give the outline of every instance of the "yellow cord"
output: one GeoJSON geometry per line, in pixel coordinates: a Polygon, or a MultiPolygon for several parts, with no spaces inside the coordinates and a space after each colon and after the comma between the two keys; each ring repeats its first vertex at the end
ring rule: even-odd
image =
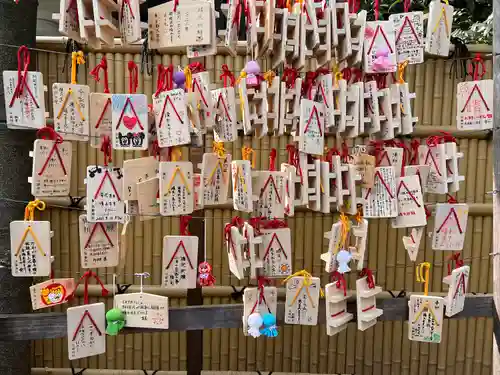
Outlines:
{"type": "Polygon", "coordinates": [[[36,208],[40,211],[44,211],[46,207],[46,203],[38,199],[35,200],[29,202],[25,209],[25,213],[24,218],[25,221],[33,221],[34,219],[34,212],[36,208]]]}
{"type": "Polygon", "coordinates": [[[256,160],[256,154],[254,150],[251,147],[247,146],[243,146],[242,149],[242,159],[251,161],[251,167],[254,168],[255,168],[256,160]]]}
{"type": "Polygon", "coordinates": [[[173,183],[177,174],[179,174],[180,177],[186,189],[186,191],[190,194],[189,184],[188,186],[187,180],[179,167],[176,167],[172,176],[167,187],[165,196],[167,196],[170,194],[173,183]]]}
{"type": "Polygon", "coordinates": [[[182,152],[180,147],[174,146],[173,147],[171,153],[171,161],[174,162],[179,161],[182,157],[182,152]]]}
{"type": "Polygon", "coordinates": [[[397,68],[398,74],[398,83],[403,84],[405,83],[404,76],[405,69],[407,66],[409,62],[408,60],[404,60],[403,62],[399,63],[397,68]]]}
{"type": "Polygon", "coordinates": [[[85,61],[83,51],[80,51],[76,52],[72,52],[72,56],[71,77],[71,83],[73,84],[77,84],[77,80],[76,75],[77,65],[81,65],[85,63],[85,61]]]}
{"type": "Polygon", "coordinates": [[[82,121],[85,121],[85,118],[81,110],[80,104],[76,98],[74,93],[71,88],[70,88],[66,94],[60,109],[57,116],[57,120],[61,118],[63,112],[67,105],[70,94],[71,95],[73,99],[73,104],[74,102],[77,111],[82,121]]]}
{"type": "MultiPolygon", "coordinates": [[[[282,281],[282,285],[283,284],[290,280],[291,278],[296,277],[303,277],[303,281],[302,285],[297,291],[289,306],[292,306],[296,301],[301,291],[305,288],[306,293],[313,307],[315,307],[311,296],[309,292],[309,286],[312,285],[312,275],[308,272],[305,270],[301,270],[289,276],[282,281]]],[[[320,290],[320,296],[322,297],[325,295],[321,287],[320,290]]]]}
{"type": "Polygon", "coordinates": [[[192,88],[192,72],[189,66],[186,66],[184,70],[185,78],[185,87],[188,93],[189,92],[190,92],[192,88]]]}
{"type": "Polygon", "coordinates": [[[226,155],[225,154],[225,150],[223,142],[213,142],[213,147],[212,145],[213,151],[213,152],[217,154],[220,159],[225,159],[226,155]]]}
{"type": "Polygon", "coordinates": [[[272,70],[269,70],[263,74],[263,77],[266,82],[267,80],[268,87],[271,87],[273,83],[274,78],[276,77],[276,73],[272,70]]]}
{"type": "MultiPolygon", "coordinates": [[[[449,36],[449,27],[448,20],[446,14],[446,12],[444,6],[442,6],[440,16],[434,28],[432,33],[434,34],[437,30],[441,22],[441,20],[444,16],[444,21],[446,30],[446,34],[448,38],[449,36]]],[[[446,5],[448,5],[448,3],[446,0],[446,5]]]]}
{"type": "Polygon", "coordinates": [[[429,285],[429,277],[431,264],[428,262],[424,262],[417,265],[416,272],[416,280],[417,282],[424,283],[424,295],[428,297],[429,285]]]}

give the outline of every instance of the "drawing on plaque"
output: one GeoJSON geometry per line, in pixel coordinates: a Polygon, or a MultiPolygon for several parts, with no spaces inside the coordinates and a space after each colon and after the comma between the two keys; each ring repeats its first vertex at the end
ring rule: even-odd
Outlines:
{"type": "Polygon", "coordinates": [[[419,178],[416,174],[408,176],[400,177],[398,180],[396,192],[398,208],[398,216],[392,220],[392,228],[415,227],[425,226],[427,222],[423,198],[419,178]]]}
{"type": "Polygon", "coordinates": [[[299,150],[305,153],[316,155],[322,155],[324,150],[324,135],[325,117],[323,104],[305,99],[300,100],[300,113],[299,136],[299,150]]]}
{"type": "Polygon", "coordinates": [[[33,163],[32,176],[30,180],[31,184],[31,193],[35,196],[68,196],[70,191],[71,169],[72,147],[71,142],[63,142],[61,139],[51,140],[38,139],[34,141],[34,151],[30,153],[33,157],[33,163]]]}
{"type": "Polygon", "coordinates": [[[309,275],[305,276],[293,276],[286,279],[285,324],[312,325],[317,325],[317,321],[319,309],[320,285],[320,279],[309,275]]]}
{"type": "Polygon", "coordinates": [[[79,215],[80,256],[82,268],[95,268],[114,267],[118,265],[119,261],[118,223],[102,223],[104,222],[90,223],[87,220],[86,215],[79,215]]]}
{"type": "Polygon", "coordinates": [[[267,171],[256,171],[253,173],[256,177],[254,180],[253,190],[258,194],[258,200],[253,213],[257,216],[269,218],[284,218],[285,212],[285,200],[284,202],[285,185],[287,176],[285,172],[267,171]]]}
{"type": "Polygon", "coordinates": [[[435,343],[441,343],[443,320],[444,300],[442,297],[418,295],[411,295],[409,303],[409,322],[408,326],[409,332],[409,339],[413,341],[417,341],[435,343]]]}
{"type": "Polygon", "coordinates": [[[112,94],[100,93],[91,92],[90,97],[90,122],[89,126],[90,130],[90,143],[92,147],[100,148],[101,144],[101,140],[107,135],[111,140],[112,134],[112,107],[111,102],[112,94]]]}
{"type": "Polygon", "coordinates": [[[243,332],[245,336],[251,335],[251,336],[256,337],[260,336],[260,329],[257,333],[252,331],[253,327],[249,325],[248,321],[250,315],[256,313],[262,316],[265,314],[271,314],[276,317],[277,307],[277,288],[270,286],[261,286],[263,287],[254,288],[250,287],[245,289],[243,293],[243,332]]]}
{"type": "Polygon", "coordinates": [[[226,87],[218,89],[212,91],[212,101],[214,104],[214,123],[213,127],[214,133],[214,141],[219,142],[234,142],[237,138],[237,127],[236,106],[235,91],[234,87],[226,87]]]}
{"type": "Polygon", "coordinates": [[[226,153],[223,157],[215,153],[205,153],[202,160],[201,173],[203,181],[203,199],[204,205],[213,205],[226,203],[228,199],[228,193],[230,182],[230,171],[231,155],[226,153]]]}
{"type": "Polygon", "coordinates": [[[479,80],[481,81],[463,82],[457,83],[457,128],[460,130],[484,130],[493,128],[493,80],[479,80]]]}
{"type": "Polygon", "coordinates": [[[252,185],[252,178],[251,161],[247,160],[235,160],[231,162],[231,171],[233,191],[233,208],[238,211],[249,212],[253,212],[253,203],[254,199],[252,185]]]}
{"type": "Polygon", "coordinates": [[[144,292],[115,295],[114,300],[114,305],[124,313],[125,317],[125,327],[163,329],[168,329],[169,325],[169,308],[168,297],[161,296],[145,293],[144,292]]]}
{"type": "Polygon", "coordinates": [[[101,354],[105,353],[106,349],[105,318],[105,303],[96,303],[68,308],[66,312],[67,318],[67,330],[68,352],[69,360],[73,360],[101,354]]]}
{"type": "Polygon", "coordinates": [[[396,53],[395,40],[394,23],[391,21],[372,21],[366,23],[364,45],[365,50],[364,55],[364,71],[367,73],[384,73],[395,72],[397,68],[396,53]]]}
{"type": "Polygon", "coordinates": [[[446,203],[442,204],[438,203],[436,206],[434,225],[434,230],[432,240],[432,249],[437,250],[461,250],[463,249],[468,216],[468,204],[452,204],[446,203]]]}
{"type": "Polygon", "coordinates": [[[158,143],[160,147],[169,147],[187,144],[191,142],[190,130],[188,125],[189,121],[186,100],[186,95],[183,89],[175,89],[168,91],[160,92],[158,95],[153,97],[153,104],[157,134],[158,143]]]}
{"type": "Polygon", "coordinates": [[[277,229],[262,229],[260,237],[262,238],[262,242],[258,245],[259,249],[259,257],[263,263],[264,276],[269,277],[279,277],[290,276],[292,269],[291,238],[291,233],[289,228],[279,228],[277,229]]]}
{"type": "Polygon", "coordinates": [[[124,193],[123,200],[138,200],[137,189],[137,184],[157,176],[159,169],[159,162],[152,156],[139,158],[126,160],[123,163],[123,177],[124,193]]]}
{"type": "Polygon", "coordinates": [[[198,250],[198,237],[194,236],[176,236],[166,235],[163,241],[163,260],[162,287],[170,287],[190,289],[196,288],[197,278],[198,250]]]}
{"type": "Polygon", "coordinates": [[[62,134],[64,139],[69,140],[77,140],[84,141],[88,140],[89,132],[89,96],[90,90],[89,86],[83,85],[63,83],[53,83],[53,98],[54,130],[62,134]]]}
{"type": "Polygon", "coordinates": [[[63,304],[67,302],[67,297],[73,293],[75,288],[75,283],[73,278],[61,278],[59,279],[50,279],[34,285],[30,286],[30,293],[33,310],[36,310],[63,304]]]}
{"type": "Polygon", "coordinates": [[[453,18],[453,6],[449,5],[447,1],[441,4],[441,0],[434,0],[429,3],[429,8],[426,39],[425,46],[425,52],[430,54],[448,57],[450,46],[450,41],[453,18]]]}
{"type": "Polygon", "coordinates": [[[8,127],[13,129],[24,128],[41,128],[45,126],[45,103],[43,77],[42,73],[28,71],[30,61],[29,52],[27,48],[23,46],[18,50],[18,71],[3,71],[3,80],[5,107],[5,117],[8,127]]]}
{"type": "Polygon", "coordinates": [[[118,0],[120,9],[119,16],[119,23],[120,29],[121,39],[124,44],[130,44],[139,41],[142,37],[141,29],[140,10],[140,0],[118,0]]]}
{"type": "Polygon", "coordinates": [[[396,194],[396,183],[394,167],[390,166],[391,167],[375,167],[374,184],[372,188],[362,189],[362,195],[365,200],[363,212],[365,217],[368,218],[396,217],[398,213],[397,199],[396,194]]]}
{"type": "Polygon", "coordinates": [[[424,35],[423,12],[409,12],[405,13],[391,14],[388,19],[393,22],[396,34],[395,41],[397,56],[397,62],[401,63],[408,60],[408,64],[421,64],[424,60],[424,35]]]}
{"type": "Polygon", "coordinates": [[[34,276],[49,276],[51,269],[51,234],[49,221],[32,221],[27,220],[23,221],[14,221],[10,223],[11,257],[12,275],[17,277],[34,276]]]}
{"type": "Polygon", "coordinates": [[[114,168],[103,166],[92,165],[87,167],[87,175],[86,179],[87,191],[87,201],[86,203],[87,217],[88,222],[123,222],[125,214],[125,206],[123,198],[124,194],[123,189],[123,174],[121,168],[114,168]]]}
{"type": "Polygon", "coordinates": [[[160,162],[160,211],[161,215],[167,216],[182,215],[192,213],[194,208],[193,166],[191,162],[160,162]]]}
{"type": "Polygon", "coordinates": [[[460,267],[456,268],[447,276],[443,278],[443,282],[449,285],[448,293],[444,301],[446,306],[445,311],[445,315],[449,317],[456,315],[464,309],[466,295],[467,291],[468,283],[470,272],[470,267],[465,265],[460,267]]]}
{"type": "Polygon", "coordinates": [[[112,141],[114,149],[139,150],[146,150],[148,147],[148,114],[147,97],[143,94],[112,94],[112,141]]]}

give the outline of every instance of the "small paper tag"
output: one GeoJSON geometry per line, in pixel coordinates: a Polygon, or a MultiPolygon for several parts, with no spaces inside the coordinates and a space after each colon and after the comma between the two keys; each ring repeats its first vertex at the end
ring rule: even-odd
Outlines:
{"type": "Polygon", "coordinates": [[[75,283],[73,278],[64,278],[62,279],[51,279],[34,285],[30,287],[30,293],[33,310],[36,310],[63,304],[67,302],[67,297],[72,294],[75,288],[75,283]]]}
{"type": "Polygon", "coordinates": [[[95,268],[114,267],[118,265],[119,261],[118,223],[89,223],[85,215],[79,215],[79,232],[80,242],[81,268],[95,268]]]}
{"type": "Polygon", "coordinates": [[[51,252],[50,225],[50,221],[12,221],[10,225],[11,255],[12,275],[17,277],[30,276],[49,276],[51,269],[51,252]]]}
{"type": "Polygon", "coordinates": [[[163,241],[163,263],[162,286],[166,287],[191,289],[196,288],[198,259],[198,245],[199,239],[195,236],[174,236],[166,235],[163,241]]]}
{"type": "Polygon", "coordinates": [[[285,324],[313,325],[317,325],[317,321],[319,308],[320,282],[320,278],[314,277],[306,278],[301,276],[297,276],[289,279],[286,284],[285,320],[285,324]]]}
{"type": "Polygon", "coordinates": [[[411,295],[409,303],[409,320],[408,329],[409,339],[413,341],[417,341],[433,343],[441,343],[443,321],[444,299],[440,297],[417,295],[411,295]]]}
{"type": "Polygon", "coordinates": [[[144,293],[131,293],[129,294],[121,294],[114,297],[115,306],[123,312],[125,316],[125,327],[164,329],[168,329],[169,325],[168,313],[169,309],[168,297],[166,297],[144,293]]]}
{"type": "Polygon", "coordinates": [[[364,188],[371,188],[373,187],[375,168],[375,157],[367,154],[361,153],[363,154],[355,155],[353,157],[353,163],[355,166],[355,173],[361,176],[361,181],[360,185],[364,188]]]}
{"type": "Polygon", "coordinates": [[[67,316],[67,330],[68,352],[69,360],[73,360],[88,357],[105,353],[106,349],[105,316],[105,303],[96,303],[68,308],[66,312],[67,316]]]}

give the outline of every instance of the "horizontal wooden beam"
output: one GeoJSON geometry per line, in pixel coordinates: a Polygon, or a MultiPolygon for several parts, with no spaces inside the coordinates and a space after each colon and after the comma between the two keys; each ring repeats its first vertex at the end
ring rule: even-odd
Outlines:
{"type": "MultiPolygon", "coordinates": [[[[37,197],[45,202],[49,208],[63,208],[72,207],[82,209],[86,206],[86,197],[37,197]]],[[[493,207],[491,203],[469,203],[469,216],[492,216],[493,211],[493,207]]],[[[220,204],[222,205],[206,206],[203,209],[224,209],[233,210],[233,204],[220,204]]],[[[300,212],[315,212],[303,207],[298,207],[294,210],[300,212]]],[[[432,211],[435,209],[435,204],[426,204],[427,208],[432,211]]],[[[337,213],[335,212],[331,212],[333,213],[323,215],[329,215],[337,213]]],[[[294,219],[292,217],[287,219],[294,219]]],[[[162,217],[159,214],[158,217],[162,217]]]]}
{"type": "MultiPolygon", "coordinates": [[[[170,327],[167,331],[182,331],[224,328],[238,328],[242,326],[243,304],[191,306],[179,308],[170,308],[169,313],[169,319],[170,327]]],[[[32,314],[0,314],[0,340],[4,341],[17,340],[32,340],[65,337],[67,334],[66,313],[34,313],[32,314]]],[[[485,295],[473,296],[467,295],[464,310],[452,318],[491,317],[494,312],[492,295],[485,295]]],[[[384,321],[405,321],[408,317],[408,297],[403,298],[377,299],[377,306],[383,309],[384,313],[379,319],[384,321]]],[[[318,323],[322,325],[325,321],[325,303],[323,298],[320,302],[318,323]]],[[[277,313],[278,324],[282,326],[284,315],[284,303],[279,301],[277,313]]],[[[163,330],[125,329],[123,333],[159,332],[163,330]]],[[[348,311],[356,315],[356,304],[348,301],[348,311]]]]}

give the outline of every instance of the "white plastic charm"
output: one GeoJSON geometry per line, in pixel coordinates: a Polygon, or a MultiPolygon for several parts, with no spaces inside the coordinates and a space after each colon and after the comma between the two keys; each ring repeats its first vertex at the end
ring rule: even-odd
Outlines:
{"type": "Polygon", "coordinates": [[[443,282],[449,285],[448,293],[445,299],[445,306],[446,304],[445,315],[451,317],[461,312],[464,308],[466,295],[468,286],[468,282],[470,273],[470,267],[465,265],[454,269],[451,274],[443,278],[443,282]]]}
{"type": "Polygon", "coordinates": [[[432,239],[432,250],[463,250],[465,235],[467,229],[468,209],[468,204],[460,204],[438,203],[435,210],[434,231],[432,239]]]}
{"type": "Polygon", "coordinates": [[[30,293],[33,310],[36,310],[63,304],[67,302],[67,297],[73,293],[75,288],[75,281],[71,278],[61,278],[57,279],[50,279],[34,285],[30,286],[30,293]]]}
{"type": "Polygon", "coordinates": [[[347,328],[347,323],[353,319],[353,314],[348,312],[347,311],[347,300],[351,294],[347,294],[344,289],[345,285],[345,280],[342,275],[342,279],[336,281],[325,286],[326,325],[327,331],[327,335],[330,336],[336,335],[347,328]]]}
{"type": "Polygon", "coordinates": [[[16,277],[41,276],[49,276],[51,269],[51,233],[49,221],[14,221],[10,223],[11,261],[12,268],[11,269],[12,275],[16,277]]]}
{"type": "Polygon", "coordinates": [[[64,83],[53,83],[53,102],[54,124],[54,130],[62,135],[64,139],[86,141],[89,135],[89,96],[90,90],[89,86],[83,85],[64,83]]]}
{"type": "Polygon", "coordinates": [[[162,286],[166,287],[191,289],[196,288],[197,276],[198,252],[198,245],[199,239],[195,236],[176,236],[166,235],[163,241],[163,261],[162,286]]]}
{"type": "Polygon", "coordinates": [[[188,125],[189,121],[186,100],[186,95],[183,89],[176,89],[162,92],[153,98],[153,104],[157,134],[158,144],[161,147],[169,147],[187,144],[191,142],[190,130],[188,125]]]}
{"type": "Polygon", "coordinates": [[[393,167],[381,167],[375,168],[374,183],[373,188],[362,188],[362,195],[365,200],[363,213],[365,217],[370,218],[395,217],[398,215],[398,211],[395,172],[393,167]]]}
{"type": "Polygon", "coordinates": [[[183,215],[193,213],[194,207],[193,166],[191,162],[183,161],[177,162],[160,162],[160,182],[159,190],[160,204],[160,211],[161,215],[168,216],[183,215]]]}
{"type": "Polygon", "coordinates": [[[457,128],[460,130],[484,130],[493,128],[493,80],[482,80],[478,81],[461,82],[457,84],[457,128]]]}
{"type": "Polygon", "coordinates": [[[114,267],[118,265],[119,260],[118,223],[102,223],[104,222],[90,223],[87,220],[86,215],[79,215],[79,222],[80,253],[81,265],[82,268],[95,268],[114,267]]]}
{"type": "Polygon", "coordinates": [[[449,5],[447,1],[443,3],[439,0],[433,0],[429,5],[429,13],[425,46],[425,52],[430,53],[428,54],[448,57],[449,53],[451,32],[453,19],[453,6],[449,5]]]}
{"type": "Polygon", "coordinates": [[[66,312],[67,318],[67,330],[68,352],[69,360],[73,360],[88,357],[105,353],[106,349],[105,316],[105,303],[94,303],[68,308],[66,312]]]}
{"type": "Polygon", "coordinates": [[[394,23],[391,21],[372,21],[366,23],[364,45],[364,71],[367,73],[384,73],[395,72],[397,68],[394,23]]]}
{"type": "Polygon", "coordinates": [[[123,183],[123,174],[121,168],[114,168],[103,166],[98,166],[92,165],[87,167],[87,175],[86,179],[87,191],[87,201],[86,206],[88,222],[123,222],[125,214],[125,204],[123,198],[124,194],[123,183]]]}
{"type": "Polygon", "coordinates": [[[317,325],[317,321],[319,309],[320,283],[320,279],[307,274],[306,276],[294,276],[289,278],[286,282],[285,320],[285,324],[300,325],[317,325]]]}
{"type": "Polygon", "coordinates": [[[148,116],[147,97],[143,94],[112,94],[112,143],[114,149],[137,150],[146,150],[148,147],[148,116]]]}
{"type": "Polygon", "coordinates": [[[263,275],[267,277],[281,277],[290,276],[292,269],[292,259],[291,236],[290,228],[278,228],[274,229],[261,229],[261,242],[259,245],[259,257],[263,263],[263,275]]]}
{"type": "Polygon", "coordinates": [[[63,142],[59,139],[53,140],[44,140],[38,139],[34,141],[33,160],[33,170],[31,180],[31,193],[35,196],[40,197],[55,196],[67,196],[70,191],[72,147],[71,142],[63,142]]]}
{"type": "Polygon", "coordinates": [[[243,295],[243,332],[245,336],[251,336],[255,338],[261,336],[260,328],[262,325],[262,315],[269,313],[276,316],[277,308],[277,287],[263,286],[256,288],[245,288],[243,295]],[[260,320],[253,314],[257,314],[261,316],[260,320]]]}
{"type": "Polygon", "coordinates": [[[409,12],[405,13],[391,14],[388,19],[393,22],[396,34],[395,41],[397,56],[397,61],[401,63],[408,60],[408,64],[421,64],[424,60],[424,33],[423,12],[409,12]]]}
{"type": "Polygon", "coordinates": [[[375,285],[375,280],[370,270],[366,270],[365,272],[361,271],[361,275],[367,275],[355,281],[356,282],[357,318],[358,330],[363,331],[375,325],[378,317],[380,317],[383,313],[382,309],[377,308],[376,303],[376,295],[382,292],[382,288],[375,285]]]}

